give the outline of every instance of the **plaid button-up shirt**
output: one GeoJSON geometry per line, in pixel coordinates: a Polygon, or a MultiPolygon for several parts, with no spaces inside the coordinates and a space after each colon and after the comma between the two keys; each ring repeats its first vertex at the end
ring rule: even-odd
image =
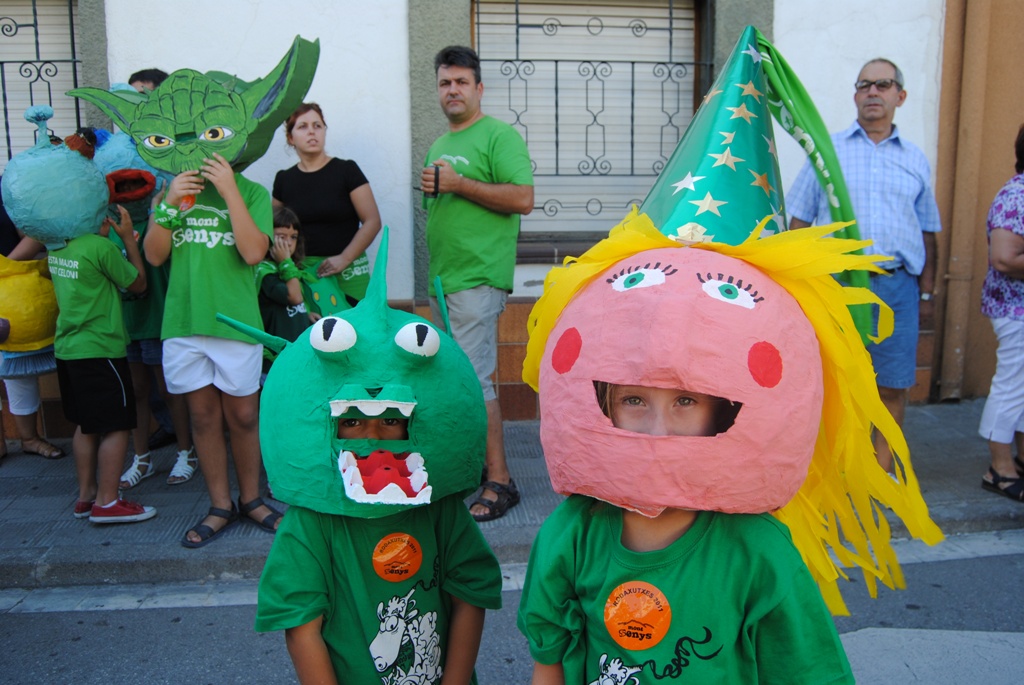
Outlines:
{"type": "MultiPolygon", "coordinates": [[[[941,231],[938,208],[930,184],[930,167],[924,154],[913,144],[902,140],[895,126],[889,137],[875,145],[858,123],[854,122],[850,128],[831,136],[851,199],[861,237],[875,242],[864,250],[868,253],[894,256],[897,262],[881,264],[886,268],[902,266],[911,274],[920,275],[925,263],[925,249],[921,233],[941,231]]],[[[831,222],[827,199],[810,165],[806,163],[786,196],[786,207],[790,216],[819,225],[831,222]]]]}

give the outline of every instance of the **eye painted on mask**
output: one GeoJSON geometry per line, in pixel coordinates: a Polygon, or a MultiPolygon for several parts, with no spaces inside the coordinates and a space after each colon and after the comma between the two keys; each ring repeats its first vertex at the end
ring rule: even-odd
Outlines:
{"type": "Polygon", "coordinates": [[[211,142],[220,142],[232,137],[234,133],[230,128],[219,126],[215,126],[207,129],[200,134],[199,138],[211,142]]]}
{"type": "Polygon", "coordinates": [[[395,343],[405,351],[418,356],[427,357],[432,357],[437,354],[440,346],[440,336],[437,330],[424,322],[415,322],[404,325],[395,336],[395,343]]]}
{"type": "Polygon", "coordinates": [[[742,279],[738,279],[719,273],[715,279],[710,272],[706,274],[696,273],[697,277],[702,284],[703,291],[713,298],[729,304],[737,305],[749,309],[754,309],[757,303],[764,300],[753,287],[750,283],[745,284],[742,279]]]}
{"type": "Polygon", "coordinates": [[[356,344],[357,338],[356,332],[352,325],[347,321],[338,317],[328,316],[320,319],[310,328],[310,342],[313,348],[322,352],[340,352],[350,349],[356,344]]]}
{"type": "Polygon", "coordinates": [[[155,149],[160,149],[167,148],[175,144],[174,143],[173,139],[154,134],[146,137],[143,140],[143,144],[147,147],[155,149]]]}
{"type": "Polygon", "coordinates": [[[663,284],[668,276],[674,275],[678,271],[670,265],[663,265],[659,262],[653,264],[648,263],[641,267],[637,266],[627,267],[606,280],[615,291],[623,292],[630,289],[651,287],[663,284]]]}

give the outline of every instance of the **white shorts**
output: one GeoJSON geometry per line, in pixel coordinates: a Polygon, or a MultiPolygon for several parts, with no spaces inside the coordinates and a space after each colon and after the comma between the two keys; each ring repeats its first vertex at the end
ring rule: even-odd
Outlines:
{"type": "Polygon", "coordinates": [[[168,391],[175,394],[184,394],[212,385],[228,395],[239,397],[251,395],[259,390],[259,377],[261,372],[263,350],[262,345],[208,336],[189,336],[163,340],[163,367],[168,391]]]}
{"type": "Polygon", "coordinates": [[[40,397],[38,385],[38,379],[35,375],[30,377],[5,379],[4,382],[6,387],[9,403],[9,410],[12,415],[23,416],[28,416],[37,412],[40,406],[40,397]]]}

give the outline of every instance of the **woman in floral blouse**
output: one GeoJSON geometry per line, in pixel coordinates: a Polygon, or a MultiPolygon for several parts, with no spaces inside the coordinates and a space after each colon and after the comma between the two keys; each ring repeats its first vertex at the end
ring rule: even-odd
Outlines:
{"type": "Polygon", "coordinates": [[[979,433],[990,442],[991,466],[982,481],[982,487],[1020,502],[1024,502],[1024,416],[1024,292],[1024,173],[1024,126],[1022,124],[1015,141],[1016,173],[997,194],[988,213],[987,228],[989,247],[989,269],[983,285],[982,312],[991,319],[998,341],[996,370],[980,424],[979,433]],[[1016,444],[1017,456],[1013,454],[1012,443],[1016,444]]]}

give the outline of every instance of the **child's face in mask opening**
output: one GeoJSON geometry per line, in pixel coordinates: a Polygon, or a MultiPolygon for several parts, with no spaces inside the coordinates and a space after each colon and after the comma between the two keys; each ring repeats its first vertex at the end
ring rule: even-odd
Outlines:
{"type": "Polygon", "coordinates": [[[408,420],[394,418],[372,419],[361,419],[352,418],[339,420],[337,438],[345,439],[392,440],[408,440],[408,420]]]}
{"type": "Polygon", "coordinates": [[[615,427],[637,433],[660,436],[710,436],[716,434],[716,413],[723,402],[722,398],[686,390],[627,385],[609,385],[607,391],[607,412],[615,427]]]}

